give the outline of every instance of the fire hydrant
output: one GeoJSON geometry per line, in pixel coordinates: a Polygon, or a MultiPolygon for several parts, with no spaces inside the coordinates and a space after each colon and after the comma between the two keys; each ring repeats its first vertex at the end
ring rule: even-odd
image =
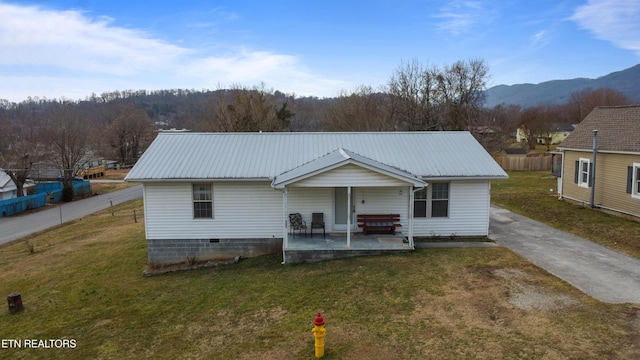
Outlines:
{"type": "Polygon", "coordinates": [[[324,325],[325,323],[321,313],[318,313],[313,322],[314,326],[312,332],[315,338],[315,354],[316,358],[322,358],[324,355],[324,340],[326,332],[324,325]]]}

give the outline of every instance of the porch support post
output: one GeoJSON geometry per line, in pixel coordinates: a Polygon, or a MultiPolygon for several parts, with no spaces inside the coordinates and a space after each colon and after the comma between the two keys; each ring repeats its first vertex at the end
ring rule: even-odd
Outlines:
{"type": "Polygon", "coordinates": [[[351,247],[350,246],[351,232],[351,188],[349,185],[347,188],[347,248],[351,247]]]}
{"type": "Polygon", "coordinates": [[[409,208],[408,221],[409,225],[408,234],[409,245],[412,249],[414,248],[413,231],[414,198],[414,194],[415,194],[412,186],[409,186],[408,190],[409,196],[409,208]]]}
{"type": "Polygon", "coordinates": [[[287,215],[288,211],[288,188],[285,186],[283,190],[283,264],[286,263],[285,254],[285,250],[288,246],[288,238],[287,223],[288,219],[287,215]]]}

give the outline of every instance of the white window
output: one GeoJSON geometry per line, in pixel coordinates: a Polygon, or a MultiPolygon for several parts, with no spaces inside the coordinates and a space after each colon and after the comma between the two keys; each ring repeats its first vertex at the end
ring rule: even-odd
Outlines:
{"type": "Polygon", "coordinates": [[[414,218],[423,217],[449,217],[449,183],[431,183],[429,187],[420,190],[415,193],[414,202],[414,218]]]}
{"type": "Polygon", "coordinates": [[[640,163],[634,163],[632,168],[631,189],[631,194],[633,198],[635,198],[640,199],[640,163]]]}
{"type": "Polygon", "coordinates": [[[431,214],[432,217],[448,217],[449,199],[449,183],[432,183],[431,214]]]}
{"type": "Polygon", "coordinates": [[[591,174],[590,173],[591,168],[589,159],[581,158],[580,157],[578,168],[578,180],[577,182],[579,186],[584,187],[589,187],[590,179],[591,174]]]}
{"type": "Polygon", "coordinates": [[[212,184],[192,184],[193,200],[193,217],[196,219],[213,219],[213,207],[212,188],[212,184]]]}

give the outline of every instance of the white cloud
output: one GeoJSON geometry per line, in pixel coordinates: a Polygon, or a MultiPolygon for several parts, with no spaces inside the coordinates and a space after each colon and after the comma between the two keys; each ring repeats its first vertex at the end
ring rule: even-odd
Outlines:
{"type": "Polygon", "coordinates": [[[541,30],[533,35],[532,37],[531,35],[531,43],[532,47],[537,49],[545,46],[550,42],[549,35],[548,31],[545,30],[541,30]]]}
{"type": "Polygon", "coordinates": [[[470,31],[472,27],[480,23],[486,23],[491,21],[494,16],[493,12],[486,9],[481,1],[455,0],[451,0],[440,8],[439,14],[434,15],[435,18],[442,19],[436,26],[439,31],[448,32],[457,35],[470,31]]]}
{"type": "Polygon", "coordinates": [[[589,0],[586,5],[578,7],[570,19],[578,23],[581,28],[591,31],[597,38],[608,41],[620,48],[630,50],[640,56],[640,3],[636,0],[589,0]]]}
{"type": "Polygon", "coordinates": [[[151,38],[141,31],[109,26],[112,20],[105,17],[93,19],[76,10],[62,11],[43,10],[35,7],[23,7],[15,5],[0,4],[0,46],[3,50],[0,54],[0,65],[25,67],[44,66],[81,71],[91,71],[116,75],[130,75],[143,69],[158,69],[163,67],[167,61],[172,61],[189,52],[189,50],[151,38]]]}
{"type": "MultiPolygon", "coordinates": [[[[236,84],[251,86],[262,82],[275,89],[306,95],[333,96],[332,88],[349,85],[314,74],[304,68],[296,57],[265,51],[256,51],[235,47],[216,47],[220,53],[207,53],[203,50],[184,47],[169,43],[142,30],[113,26],[113,19],[102,17],[91,17],[85,12],[74,10],[59,11],[0,3],[0,92],[0,98],[16,101],[24,100],[28,96],[35,96],[53,98],[65,97],[74,99],[83,98],[91,93],[125,89],[214,88],[221,84],[225,86],[236,84]]],[[[226,14],[227,18],[234,19],[237,14],[226,14]]]]}

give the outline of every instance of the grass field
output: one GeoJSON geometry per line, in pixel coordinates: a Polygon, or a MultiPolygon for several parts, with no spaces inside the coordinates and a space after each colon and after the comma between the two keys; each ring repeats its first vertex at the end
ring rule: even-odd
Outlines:
{"type": "Polygon", "coordinates": [[[640,357],[640,306],[601,304],[504,248],[424,249],[401,255],[356,258],[297,265],[281,265],[281,256],[265,256],[222,267],[171,273],[153,277],[141,276],[147,262],[143,223],[133,223],[132,212],[143,213],[141,200],[115,207],[115,217],[106,210],[30,238],[33,254],[23,240],[0,248],[0,294],[21,293],[25,310],[18,314],[0,313],[0,339],[75,339],[76,349],[0,349],[0,358],[23,359],[182,359],[314,359],[312,321],[318,311],[326,318],[326,359],[630,359],[640,357]]]}

